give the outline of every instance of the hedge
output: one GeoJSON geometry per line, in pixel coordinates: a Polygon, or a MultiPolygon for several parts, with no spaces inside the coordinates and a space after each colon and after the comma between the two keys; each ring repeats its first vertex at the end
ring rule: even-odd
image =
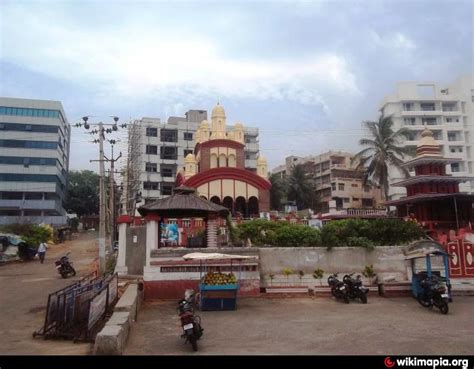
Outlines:
{"type": "Polygon", "coordinates": [[[353,246],[371,249],[375,246],[400,245],[422,238],[425,234],[422,228],[415,222],[407,222],[397,219],[382,219],[370,220],[353,219],[332,221],[323,226],[321,230],[304,225],[292,224],[282,221],[271,221],[260,219],[239,224],[235,230],[236,237],[243,241],[250,239],[253,244],[259,246],[299,247],[310,246],[325,246],[329,248],[343,246],[353,246]]]}

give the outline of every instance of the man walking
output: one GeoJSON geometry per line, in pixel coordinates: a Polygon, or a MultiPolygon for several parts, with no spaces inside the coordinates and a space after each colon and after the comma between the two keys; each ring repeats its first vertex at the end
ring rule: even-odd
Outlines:
{"type": "Polygon", "coordinates": [[[41,242],[38,249],[38,253],[40,260],[41,264],[43,264],[47,247],[47,244],[45,242],[41,242]]]}

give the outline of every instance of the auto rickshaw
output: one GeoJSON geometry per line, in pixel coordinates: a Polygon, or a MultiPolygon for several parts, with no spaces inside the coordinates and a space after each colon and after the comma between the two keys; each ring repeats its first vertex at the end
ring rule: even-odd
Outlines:
{"type": "Polygon", "coordinates": [[[451,285],[449,277],[449,267],[448,258],[452,256],[445,251],[442,245],[435,241],[429,240],[422,240],[411,244],[405,251],[405,259],[411,261],[412,277],[411,287],[413,296],[418,299],[418,298],[423,291],[422,281],[433,278],[446,283],[448,298],[449,302],[452,302],[451,285]],[[419,264],[421,263],[416,261],[424,258],[424,267],[419,264]]]}

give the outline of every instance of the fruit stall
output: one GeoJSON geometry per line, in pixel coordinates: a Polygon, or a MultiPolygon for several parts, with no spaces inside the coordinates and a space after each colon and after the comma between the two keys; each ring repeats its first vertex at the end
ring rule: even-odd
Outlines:
{"type": "Polygon", "coordinates": [[[233,255],[214,253],[193,253],[182,256],[186,260],[200,260],[200,266],[199,301],[201,311],[228,310],[236,310],[237,296],[239,288],[239,282],[241,275],[241,270],[242,260],[253,258],[251,256],[233,255]],[[221,273],[219,266],[215,271],[209,262],[219,260],[230,260],[230,273],[221,273]],[[239,276],[237,278],[233,272],[233,265],[237,264],[239,276]]]}

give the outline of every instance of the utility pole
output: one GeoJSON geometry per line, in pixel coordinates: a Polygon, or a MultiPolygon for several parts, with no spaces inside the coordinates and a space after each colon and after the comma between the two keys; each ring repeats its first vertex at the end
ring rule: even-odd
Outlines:
{"type": "Polygon", "coordinates": [[[108,140],[111,144],[111,160],[104,155],[106,161],[109,161],[111,164],[111,168],[109,172],[109,202],[110,216],[109,221],[111,232],[111,245],[114,246],[116,239],[116,213],[115,192],[115,186],[114,175],[115,171],[114,167],[114,163],[119,160],[122,156],[121,151],[118,157],[114,159],[114,152],[113,154],[114,144],[118,141],[114,140],[108,140]]]}
{"type": "MultiPolygon", "coordinates": [[[[105,258],[106,254],[105,250],[106,238],[106,204],[105,181],[105,172],[104,161],[106,161],[104,153],[104,147],[105,133],[111,133],[118,130],[117,122],[119,118],[113,116],[114,124],[105,124],[102,122],[95,124],[99,129],[91,131],[90,134],[99,134],[99,139],[91,142],[99,144],[99,160],[90,160],[90,162],[99,161],[99,219],[99,275],[103,275],[106,271],[106,262],[105,258]],[[112,128],[105,129],[104,126],[111,126],[112,128]]],[[[90,126],[88,122],[89,117],[86,116],[82,118],[85,123],[78,123],[74,126],[79,127],[84,126],[85,130],[89,130],[90,126]]],[[[121,127],[126,128],[127,124],[122,124],[121,127]]]]}

